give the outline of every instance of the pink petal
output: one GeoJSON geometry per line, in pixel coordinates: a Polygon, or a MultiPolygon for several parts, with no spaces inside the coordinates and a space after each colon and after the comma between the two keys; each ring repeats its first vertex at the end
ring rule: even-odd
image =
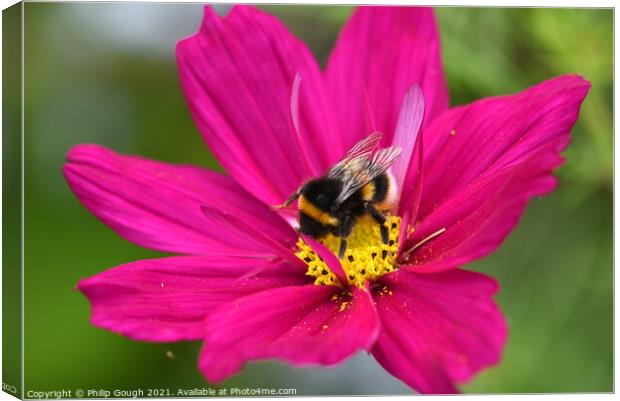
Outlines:
{"type": "Polygon", "coordinates": [[[401,147],[401,153],[399,158],[394,164],[391,169],[399,190],[408,190],[411,188],[403,186],[408,171],[413,169],[411,165],[413,161],[415,148],[419,131],[421,126],[425,108],[423,94],[420,88],[414,84],[407,92],[403,100],[393,140],[393,146],[401,147]]]}
{"type": "Polygon", "coordinates": [[[180,42],[176,48],[183,90],[195,122],[210,148],[227,172],[249,191],[268,204],[281,204],[304,180],[316,175],[315,171],[323,171],[343,154],[336,125],[332,122],[331,109],[328,105],[321,73],[311,54],[302,42],[292,36],[276,18],[252,7],[235,6],[225,18],[221,18],[207,5],[202,25],[198,33],[180,42]],[[309,172],[297,158],[301,146],[306,148],[312,168],[309,172]],[[296,122],[291,120],[291,106],[298,107],[298,115],[292,116],[299,121],[299,136],[294,131],[296,122]],[[292,89],[296,74],[302,79],[296,95],[292,89]],[[299,98],[291,100],[292,94],[299,98]]]}
{"type": "Polygon", "coordinates": [[[428,122],[448,107],[448,95],[440,55],[439,33],[432,9],[412,7],[358,7],[351,17],[341,33],[336,46],[328,62],[325,78],[333,100],[338,111],[340,129],[345,139],[345,147],[350,147],[365,135],[376,129],[384,133],[384,145],[390,143],[395,129],[401,103],[406,92],[412,85],[417,84],[422,88],[426,102],[425,122],[428,122]],[[369,108],[376,127],[368,126],[365,109],[364,89],[367,91],[369,108]]]}
{"type": "Polygon", "coordinates": [[[443,114],[425,130],[425,179],[426,183],[420,212],[422,218],[448,197],[457,193],[485,173],[511,165],[527,159],[532,151],[548,146],[557,153],[565,149],[569,141],[570,130],[578,118],[580,106],[590,87],[590,83],[577,75],[566,75],[543,82],[515,95],[483,99],[466,106],[457,107],[443,114]]]}
{"type": "Polygon", "coordinates": [[[137,340],[150,341],[175,341],[201,339],[204,334],[204,319],[208,312],[225,303],[255,292],[284,286],[301,285],[310,281],[300,271],[283,262],[276,263],[266,260],[247,258],[240,256],[191,256],[144,260],[120,266],[80,281],[77,287],[90,301],[92,308],[91,324],[137,340]],[[257,269],[261,270],[250,277],[244,277],[257,269]]]}
{"type": "Polygon", "coordinates": [[[206,337],[199,364],[203,375],[211,382],[218,382],[236,373],[249,361],[276,358],[297,365],[335,365],[361,349],[370,349],[380,329],[370,295],[356,288],[352,289],[352,297],[349,301],[332,299],[341,289],[331,286],[307,285],[274,289],[248,296],[223,306],[209,315],[206,322],[206,337]]]}
{"type": "Polygon", "coordinates": [[[498,362],[507,337],[507,328],[503,316],[491,298],[497,289],[495,280],[481,274],[460,270],[452,270],[448,272],[433,274],[417,274],[400,271],[382,277],[382,286],[375,297],[376,305],[382,326],[381,332],[371,352],[380,364],[389,372],[416,390],[423,393],[456,393],[455,383],[467,382],[475,373],[498,362]]]}
{"type": "Polygon", "coordinates": [[[400,238],[404,238],[406,231],[411,220],[415,221],[421,195],[423,150],[423,137],[420,133],[425,106],[422,90],[415,84],[406,94],[401,108],[394,138],[393,145],[401,148],[401,156],[391,169],[394,176],[399,193],[398,215],[402,217],[400,238]]]}
{"type": "Polygon", "coordinates": [[[94,145],[78,145],[69,152],[64,169],[66,179],[80,201],[95,215],[125,238],[139,245],[158,250],[191,254],[210,253],[237,253],[241,251],[245,254],[259,256],[274,255],[273,251],[267,247],[237,240],[220,227],[209,224],[199,208],[204,205],[219,209],[242,219],[285,246],[293,246],[296,240],[296,233],[284,220],[226,176],[199,168],[166,164],[130,156],[124,156],[102,147],[94,145]]]}
{"type": "Polygon", "coordinates": [[[291,265],[305,269],[306,264],[296,257],[293,250],[295,248],[285,246],[275,239],[271,238],[268,232],[264,232],[246,223],[243,218],[216,208],[202,205],[201,209],[210,226],[219,228],[217,230],[222,230],[223,240],[228,236],[233,243],[238,242],[253,244],[257,247],[263,249],[267,252],[272,252],[280,258],[289,262],[291,265]]]}
{"type": "Polygon", "coordinates": [[[320,242],[307,235],[301,234],[304,240],[317,254],[327,265],[330,269],[338,278],[341,284],[346,285],[348,281],[347,282],[346,274],[339,260],[336,256],[328,247],[324,245],[320,242]]]}
{"type": "Polygon", "coordinates": [[[445,232],[416,249],[408,260],[403,261],[411,265],[403,268],[421,272],[439,271],[456,267],[484,256],[496,249],[515,226],[529,199],[533,196],[545,194],[553,190],[556,184],[556,179],[549,174],[563,159],[550,150],[543,148],[531,155],[531,160],[507,167],[480,178],[436,209],[424,219],[410,238],[404,242],[402,247],[405,251],[435,233],[445,228],[445,232]]]}
{"type": "Polygon", "coordinates": [[[418,218],[418,228],[403,247],[404,251],[438,230],[445,228],[446,232],[414,251],[413,257],[416,270],[435,271],[457,266],[484,256],[498,247],[517,222],[530,198],[548,193],[555,188],[556,182],[551,173],[562,161],[558,154],[568,145],[570,131],[578,116],[580,106],[590,86],[588,82],[576,76],[564,76],[545,82],[517,95],[487,99],[446,112],[425,131],[424,174],[424,187],[418,218]]]}

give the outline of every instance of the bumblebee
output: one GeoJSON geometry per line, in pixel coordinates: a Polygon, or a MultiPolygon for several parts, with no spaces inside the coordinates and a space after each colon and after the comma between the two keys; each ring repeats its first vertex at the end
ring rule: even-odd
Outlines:
{"type": "Polygon", "coordinates": [[[342,260],[347,246],[347,240],[357,220],[367,214],[380,225],[381,238],[384,243],[388,243],[388,230],[385,226],[386,214],[394,205],[397,195],[397,188],[392,174],[388,171],[400,155],[400,147],[377,148],[382,137],[382,133],[376,132],[363,139],[350,149],[340,161],[330,168],[324,176],[309,180],[300,186],[279,208],[286,207],[298,199],[299,219],[299,231],[319,240],[330,233],[341,238],[338,257],[342,260]]]}

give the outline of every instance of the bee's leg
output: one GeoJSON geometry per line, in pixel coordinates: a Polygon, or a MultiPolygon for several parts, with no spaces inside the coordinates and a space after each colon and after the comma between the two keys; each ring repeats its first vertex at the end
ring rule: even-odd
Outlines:
{"type": "Polygon", "coordinates": [[[343,258],[347,247],[347,239],[350,235],[353,227],[354,220],[351,216],[346,216],[343,220],[341,224],[341,228],[340,235],[341,239],[339,252],[338,256],[339,260],[343,258]]]}
{"type": "Polygon", "coordinates": [[[339,252],[338,257],[340,259],[342,259],[346,250],[347,244],[347,239],[343,237],[342,236],[341,240],[339,252]]]}
{"type": "Polygon", "coordinates": [[[383,244],[387,244],[389,238],[388,233],[388,229],[385,225],[386,219],[385,215],[378,210],[372,205],[366,205],[366,209],[370,214],[373,219],[380,225],[380,231],[383,244]]]}

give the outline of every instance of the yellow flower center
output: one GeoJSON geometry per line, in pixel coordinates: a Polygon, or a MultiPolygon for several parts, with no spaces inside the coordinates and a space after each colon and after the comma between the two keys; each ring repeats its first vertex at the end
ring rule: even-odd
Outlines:
{"type": "MultiPolygon", "coordinates": [[[[388,216],[385,225],[388,229],[388,243],[384,244],[381,239],[380,226],[369,217],[365,216],[358,219],[347,242],[347,248],[344,255],[340,262],[346,275],[348,284],[364,288],[366,280],[373,281],[385,274],[395,270],[398,251],[398,238],[401,219],[397,216],[388,216]]],[[[339,285],[340,283],[336,275],[309,245],[300,237],[297,243],[298,251],[294,254],[309,265],[306,274],[315,278],[314,285],[339,285]]],[[[337,255],[340,245],[341,238],[328,234],[329,235],[319,241],[337,255]]]]}

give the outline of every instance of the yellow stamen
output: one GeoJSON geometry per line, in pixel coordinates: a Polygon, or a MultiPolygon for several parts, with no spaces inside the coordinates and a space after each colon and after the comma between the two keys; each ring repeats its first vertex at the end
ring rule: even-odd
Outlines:
{"type": "MultiPolygon", "coordinates": [[[[346,275],[348,284],[364,288],[366,281],[373,281],[385,274],[395,270],[398,251],[398,238],[400,226],[400,218],[396,216],[389,216],[385,224],[388,229],[388,244],[383,244],[381,237],[379,225],[369,217],[361,217],[356,223],[351,235],[347,240],[347,248],[344,255],[340,262],[346,275]]],[[[315,277],[315,285],[338,285],[339,281],[337,277],[315,251],[300,238],[297,243],[298,250],[295,254],[309,266],[306,275],[315,277]]],[[[330,234],[326,238],[319,240],[337,255],[341,239],[330,234]]]]}

